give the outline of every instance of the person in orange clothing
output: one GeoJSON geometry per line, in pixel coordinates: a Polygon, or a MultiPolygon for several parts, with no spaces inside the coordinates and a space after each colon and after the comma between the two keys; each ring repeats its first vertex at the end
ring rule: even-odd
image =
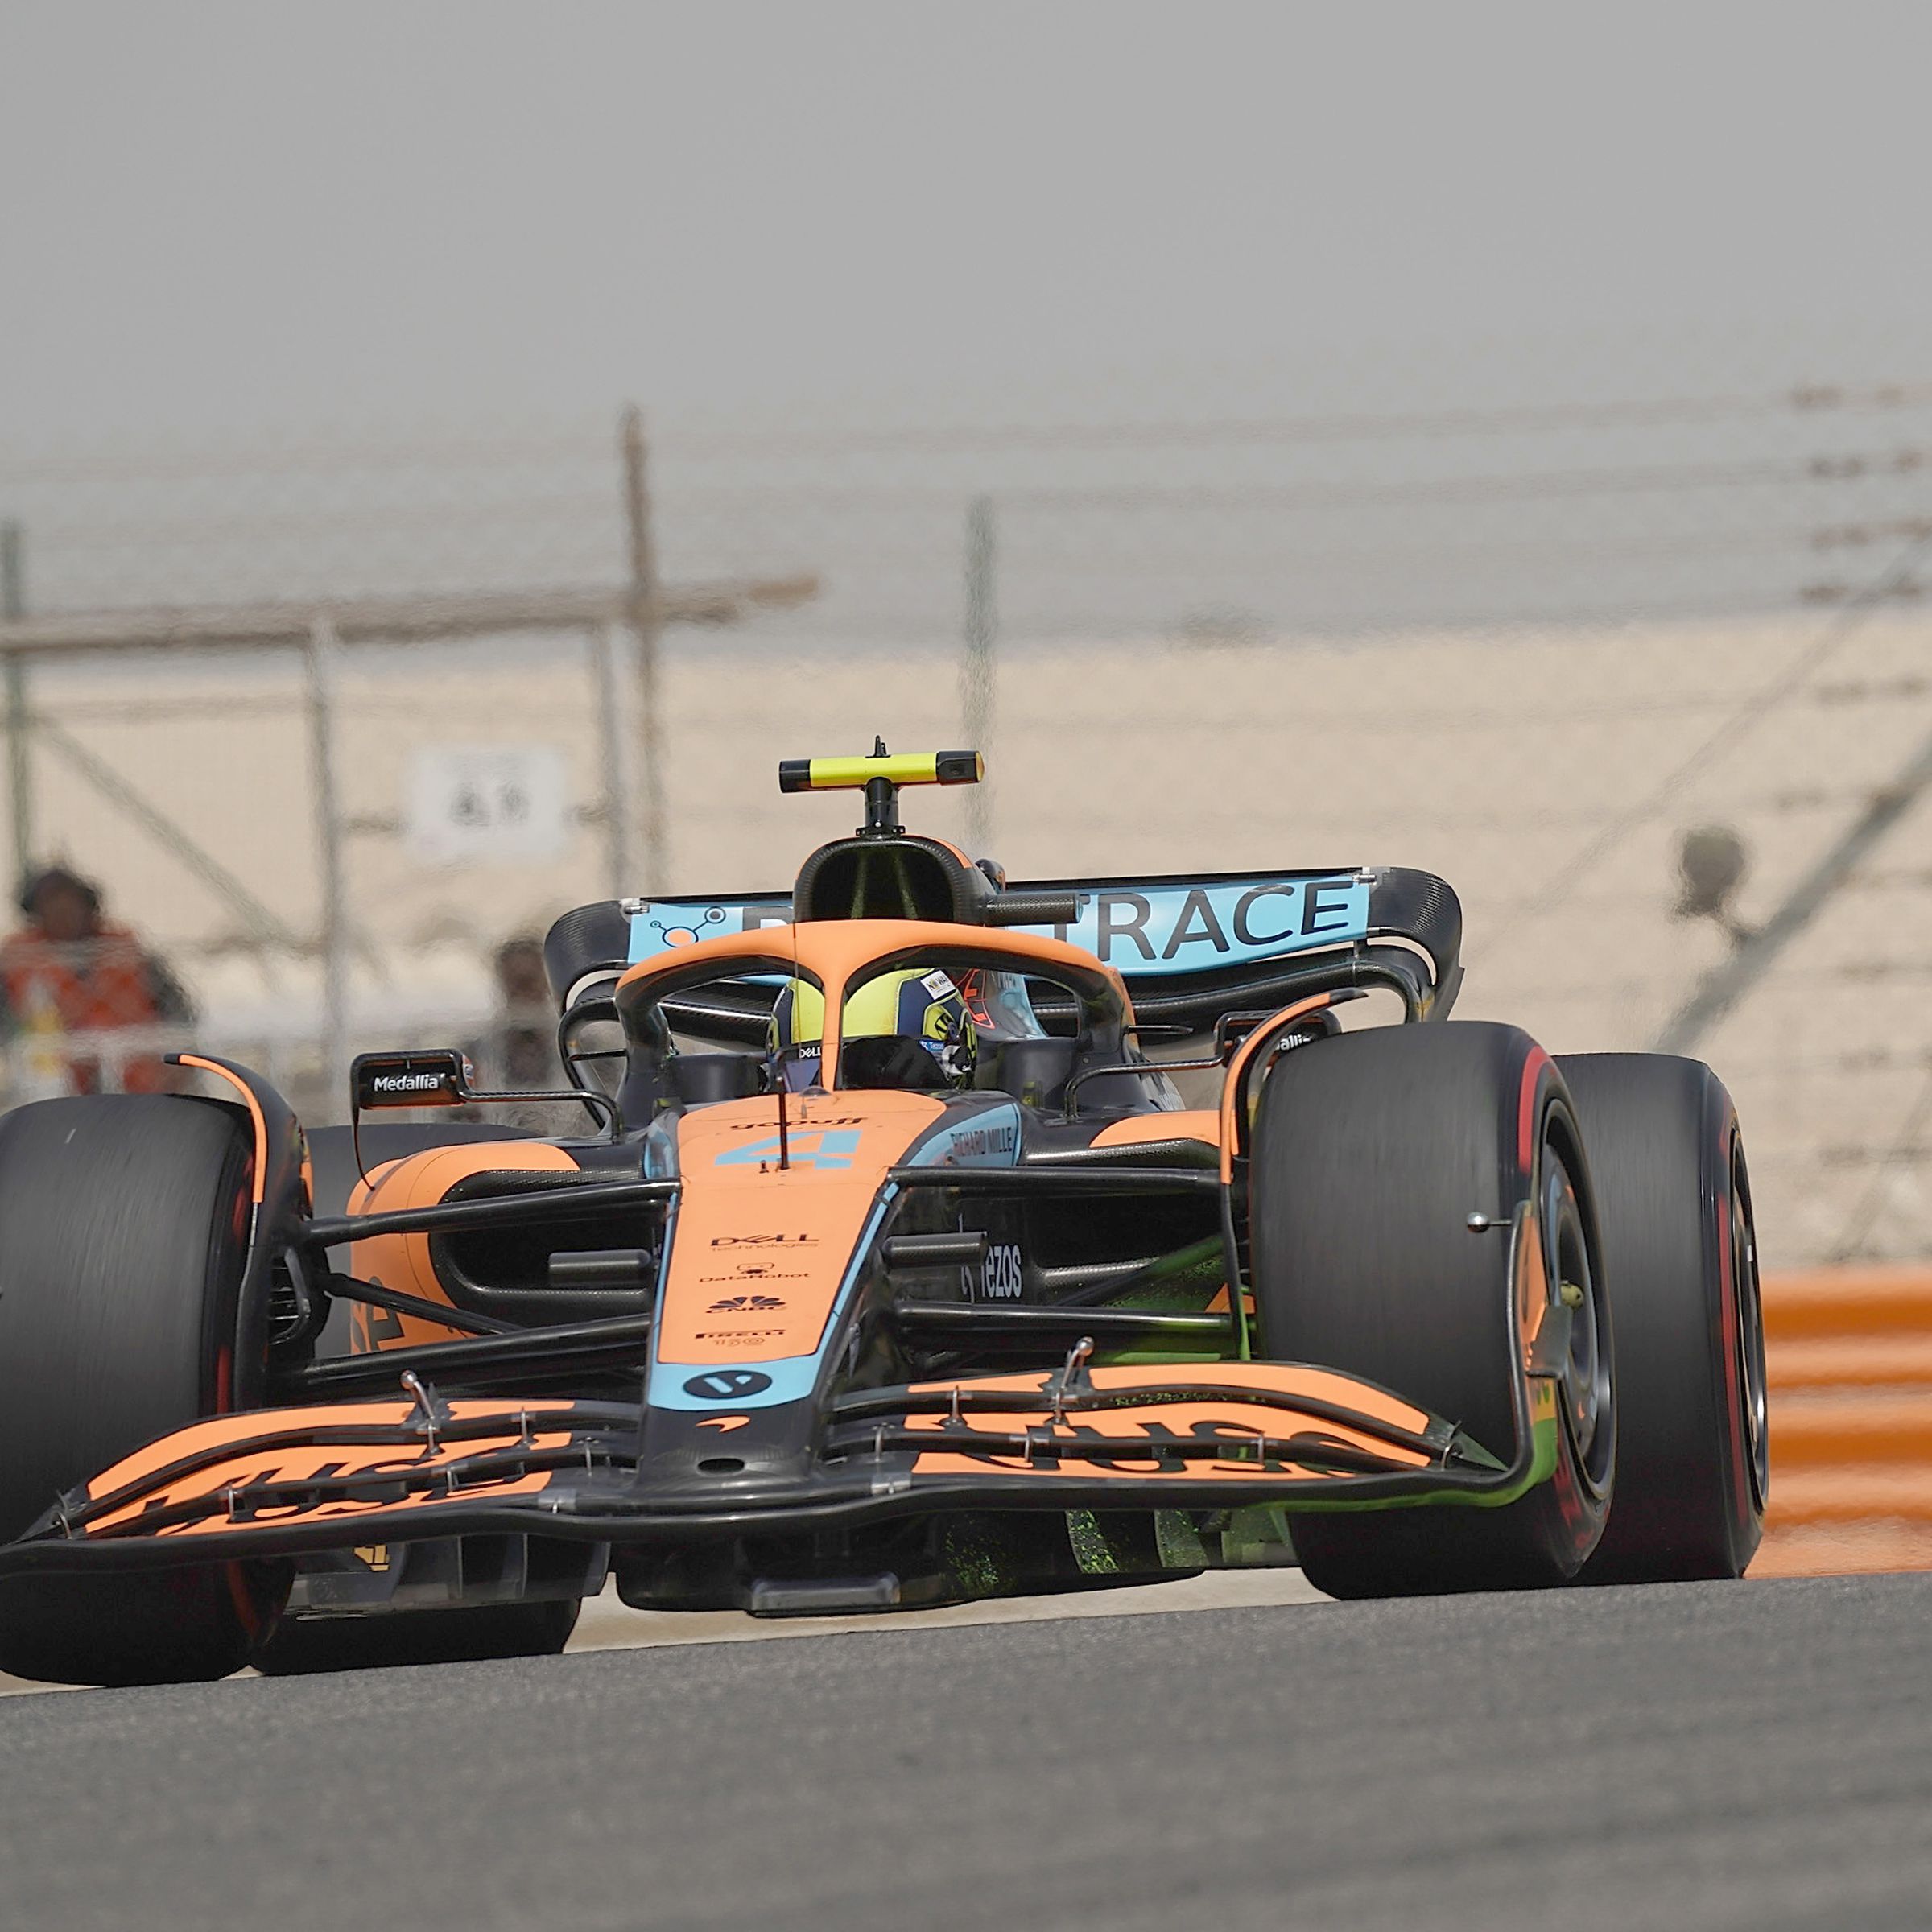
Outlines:
{"type": "Polygon", "coordinates": [[[19,901],[28,923],[0,943],[0,1026],[10,1044],[24,1050],[26,1098],[59,1092],[169,1092],[179,1081],[152,1048],[118,1055],[101,1041],[90,1051],[70,1051],[61,1043],[65,1035],[95,1035],[190,1023],[194,1017],[192,1005],[164,963],[142,947],[131,931],[104,920],[100,888],[62,865],[55,865],[35,873],[23,886],[19,901]]]}

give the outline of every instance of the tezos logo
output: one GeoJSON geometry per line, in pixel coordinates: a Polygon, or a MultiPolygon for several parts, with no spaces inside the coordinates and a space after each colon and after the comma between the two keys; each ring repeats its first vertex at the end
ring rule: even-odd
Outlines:
{"type": "Polygon", "coordinates": [[[1021,1250],[1018,1245],[995,1245],[989,1247],[981,1272],[981,1291],[988,1298],[1019,1298],[1023,1292],[1023,1267],[1021,1250]]]}

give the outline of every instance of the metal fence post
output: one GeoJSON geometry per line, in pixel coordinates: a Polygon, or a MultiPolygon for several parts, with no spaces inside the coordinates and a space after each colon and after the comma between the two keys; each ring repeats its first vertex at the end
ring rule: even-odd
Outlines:
{"type": "Polygon", "coordinates": [[[631,803],[628,785],[622,712],[622,649],[617,625],[605,621],[590,634],[605,819],[608,886],[612,898],[621,898],[634,890],[630,850],[631,803]]]}
{"type": "MultiPolygon", "coordinates": [[[[997,662],[996,546],[993,506],[990,497],[980,496],[968,502],[965,525],[964,621],[959,681],[964,747],[989,753],[996,718],[997,662]]],[[[983,783],[968,791],[964,807],[968,840],[979,857],[985,852],[993,835],[993,811],[991,786],[983,783]]]]}
{"type": "MultiPolygon", "coordinates": [[[[14,650],[6,654],[6,733],[15,883],[24,881],[33,866],[35,854],[31,759],[31,729],[27,708],[27,679],[23,654],[14,650]]],[[[10,621],[24,617],[27,606],[23,528],[16,521],[0,524],[0,617],[10,621]]]]}
{"type": "Polygon", "coordinates": [[[335,753],[336,673],[339,642],[332,621],[320,617],[311,626],[305,654],[315,824],[320,881],[320,939],[323,972],[324,1079],[330,1083],[345,1077],[348,1042],[347,928],[343,830],[337,789],[335,753]]]}

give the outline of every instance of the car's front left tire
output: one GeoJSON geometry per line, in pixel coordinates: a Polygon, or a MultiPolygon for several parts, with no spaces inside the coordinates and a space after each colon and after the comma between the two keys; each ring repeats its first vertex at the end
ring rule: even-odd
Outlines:
{"type": "Polygon", "coordinates": [[[1517,1451],[1514,1390],[1521,1344],[1511,1298],[1511,1221],[1520,1208],[1531,1208],[1552,1295],[1566,1282],[1575,1302],[1561,1377],[1554,1472],[1513,1501],[1494,1508],[1455,1504],[1294,1513],[1293,1538],[1309,1580],[1329,1595],[1352,1598],[1553,1586],[1575,1576],[1596,1544],[1609,1509],[1616,1438],[1610,1327],[1588,1174],[1571,1101],[1553,1062],[1520,1030],[1483,1022],[1395,1026],[1319,1039],[1289,1052],[1265,1081],[1253,1129],[1249,1182],[1253,1282],[1261,1349],[1269,1356],[1339,1368],[1387,1388],[1459,1426],[1502,1463],[1517,1451]]]}

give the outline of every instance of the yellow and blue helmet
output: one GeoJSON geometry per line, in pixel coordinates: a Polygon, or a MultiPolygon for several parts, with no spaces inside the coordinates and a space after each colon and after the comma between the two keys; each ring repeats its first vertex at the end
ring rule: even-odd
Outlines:
{"type": "MultiPolygon", "coordinates": [[[[847,1087],[923,1091],[962,1087],[970,1083],[976,1060],[976,1031],[958,986],[944,972],[910,969],[880,974],[847,995],[841,1027],[842,1084],[847,1087]]],[[[788,1086],[798,1089],[822,1083],[820,1062],[824,1029],[824,1000],[822,992],[803,980],[787,980],[774,1005],[767,1042],[788,1086]]]]}

